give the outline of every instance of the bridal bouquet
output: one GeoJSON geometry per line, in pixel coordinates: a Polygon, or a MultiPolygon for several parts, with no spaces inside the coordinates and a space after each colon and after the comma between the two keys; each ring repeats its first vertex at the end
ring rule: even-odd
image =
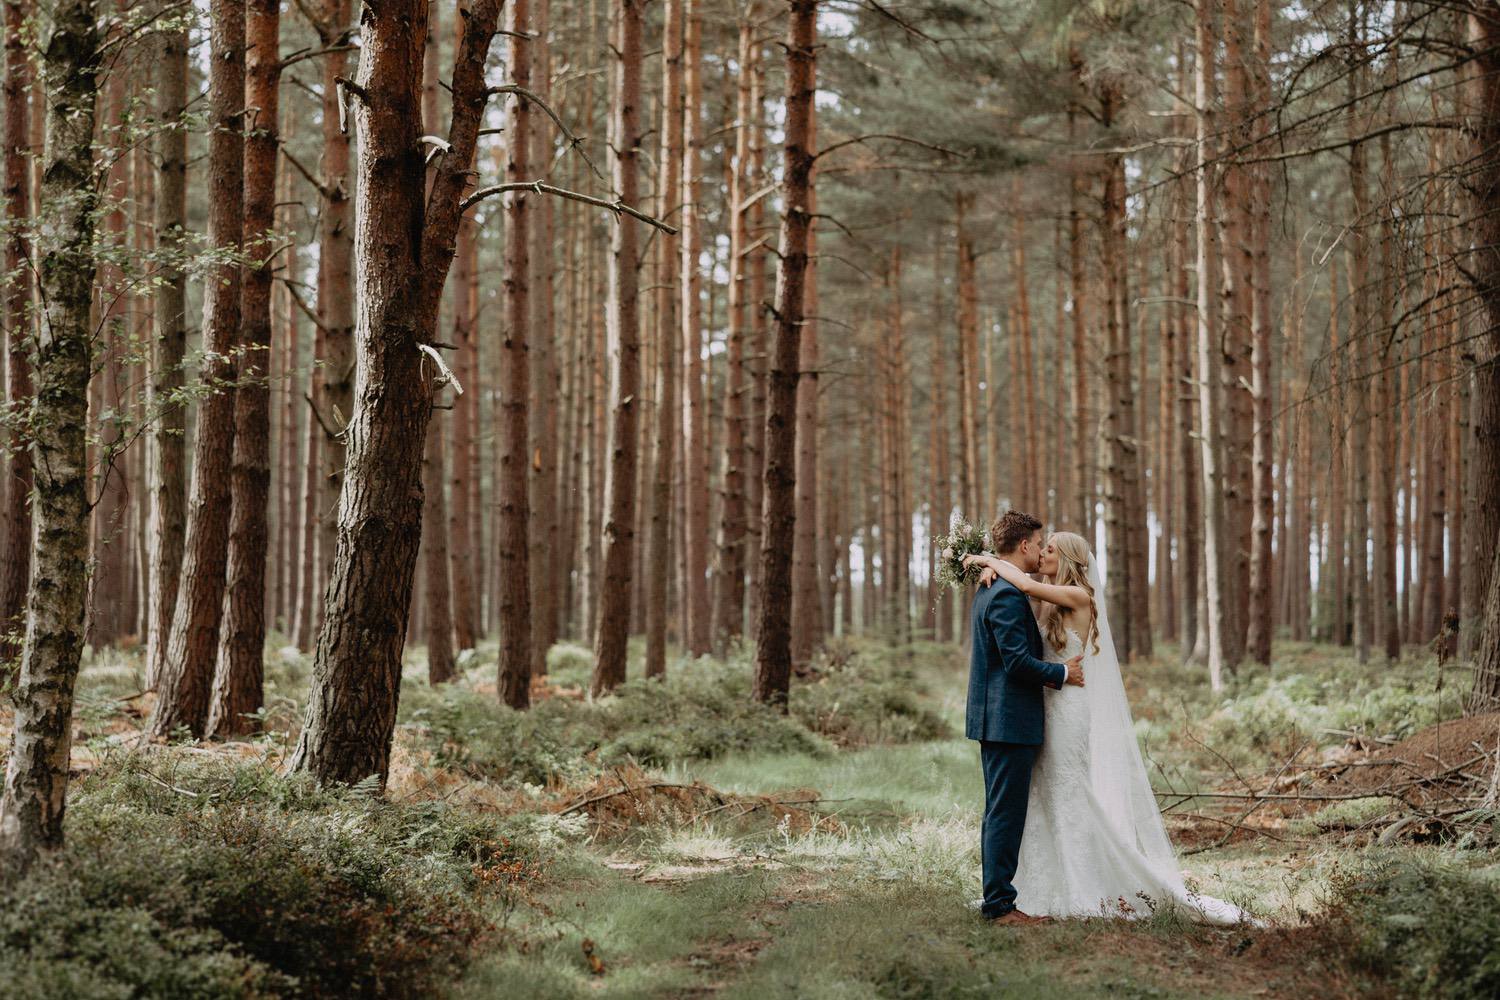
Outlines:
{"type": "Polygon", "coordinates": [[[949,531],[934,538],[934,544],[939,554],[936,582],[940,586],[954,588],[967,587],[978,584],[981,570],[978,566],[965,566],[963,561],[965,556],[983,553],[987,550],[986,534],[983,529],[970,524],[962,514],[955,512],[950,522],[949,531]]]}

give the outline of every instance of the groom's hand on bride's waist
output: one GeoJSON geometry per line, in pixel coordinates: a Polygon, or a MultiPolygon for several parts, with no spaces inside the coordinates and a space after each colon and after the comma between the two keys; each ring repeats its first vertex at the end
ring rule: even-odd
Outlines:
{"type": "Polygon", "coordinates": [[[1082,653],[1066,661],[1065,665],[1067,669],[1066,684],[1079,686],[1080,687],[1084,686],[1084,673],[1081,665],[1082,653]]]}

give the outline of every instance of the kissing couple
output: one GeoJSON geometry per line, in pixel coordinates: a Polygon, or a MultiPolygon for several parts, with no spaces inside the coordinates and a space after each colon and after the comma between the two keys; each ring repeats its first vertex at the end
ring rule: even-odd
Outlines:
{"type": "Polygon", "coordinates": [[[1234,905],[1186,889],[1137,744],[1104,602],[1099,570],[1084,538],[1066,531],[1044,537],[1042,522],[1030,514],[1009,510],[993,524],[989,537],[997,552],[965,557],[965,564],[982,566],[981,584],[972,607],[972,649],[966,711],[966,737],[979,742],[985,786],[981,839],[983,882],[982,915],[1001,924],[1033,924],[1057,918],[1141,918],[1161,908],[1177,908],[1193,919],[1216,924],[1255,922],[1253,917],[1234,905]]]}

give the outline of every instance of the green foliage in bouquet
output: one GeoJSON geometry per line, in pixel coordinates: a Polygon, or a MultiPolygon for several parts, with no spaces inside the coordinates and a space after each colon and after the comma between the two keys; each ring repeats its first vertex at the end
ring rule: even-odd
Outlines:
{"type": "Polygon", "coordinates": [[[939,586],[954,588],[968,587],[978,584],[981,571],[979,567],[963,565],[965,556],[981,554],[988,550],[985,530],[970,524],[960,512],[954,512],[948,532],[934,538],[933,543],[938,552],[937,582],[939,586]]]}

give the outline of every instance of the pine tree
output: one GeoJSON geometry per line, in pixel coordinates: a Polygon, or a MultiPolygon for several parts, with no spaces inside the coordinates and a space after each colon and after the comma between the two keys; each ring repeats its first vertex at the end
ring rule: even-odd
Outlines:
{"type": "Polygon", "coordinates": [[[753,697],[785,710],[791,674],[792,542],[795,514],[796,399],[811,216],[810,201],[814,154],[811,146],[812,108],[816,87],[816,34],[817,0],[788,0],[789,15],[786,42],[786,116],[782,189],[784,207],[779,244],[775,342],[770,366],[765,438],[766,442],[759,612],[753,697]]]}

